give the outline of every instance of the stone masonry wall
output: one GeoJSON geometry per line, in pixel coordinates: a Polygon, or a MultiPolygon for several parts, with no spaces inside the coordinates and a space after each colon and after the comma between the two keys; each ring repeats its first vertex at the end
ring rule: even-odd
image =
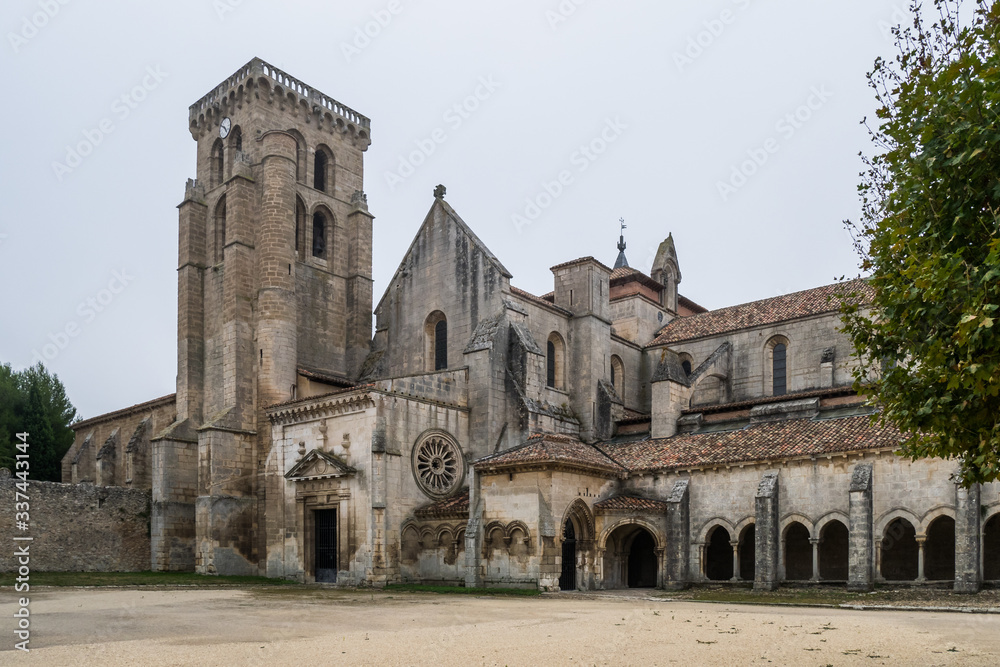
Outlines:
{"type": "MultiPolygon", "coordinates": [[[[150,498],[149,491],[116,487],[96,487],[91,484],[73,485],[29,480],[30,530],[23,533],[15,528],[13,511],[0,512],[0,535],[27,534],[35,539],[30,543],[31,571],[70,571],[123,572],[146,571],[150,569],[150,498]]],[[[0,502],[4,508],[14,508],[17,478],[0,478],[0,502]]],[[[0,571],[8,572],[18,569],[11,549],[6,549],[0,555],[0,571]]]]}

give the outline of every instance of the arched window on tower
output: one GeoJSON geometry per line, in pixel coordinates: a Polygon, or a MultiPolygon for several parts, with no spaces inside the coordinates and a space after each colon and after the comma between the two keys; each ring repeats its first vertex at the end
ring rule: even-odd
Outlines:
{"type": "Polygon", "coordinates": [[[215,263],[221,263],[224,259],[224,250],[226,243],[226,197],[222,196],[216,206],[214,217],[214,230],[215,232],[214,253],[215,263]]]}
{"type": "Polygon", "coordinates": [[[233,152],[243,152],[242,133],[240,126],[234,126],[230,134],[230,146],[233,152]]]}
{"type": "Polygon", "coordinates": [[[435,311],[430,314],[425,322],[425,351],[426,367],[428,371],[446,370],[448,366],[448,332],[446,316],[440,311],[435,311]]]}
{"type": "Polygon", "coordinates": [[[334,162],[332,152],[325,145],[320,145],[315,149],[314,168],[314,188],[321,191],[333,194],[333,180],[334,162]]]}
{"type": "Polygon", "coordinates": [[[318,211],[313,215],[312,234],[312,255],[317,258],[325,259],[327,247],[326,239],[327,229],[327,218],[322,212],[318,211]]]}
{"type": "Polygon", "coordinates": [[[224,179],[224,146],[221,139],[217,139],[213,145],[210,158],[210,188],[216,187],[222,184],[224,179]]]}
{"type": "Polygon", "coordinates": [[[561,336],[556,332],[552,332],[548,338],[546,348],[546,359],[547,363],[546,372],[546,386],[555,389],[564,389],[564,365],[565,345],[561,336]]]}

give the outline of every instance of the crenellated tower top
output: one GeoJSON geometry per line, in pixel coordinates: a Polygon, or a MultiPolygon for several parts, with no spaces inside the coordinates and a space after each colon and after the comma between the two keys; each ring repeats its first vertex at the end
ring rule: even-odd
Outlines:
{"type": "Polygon", "coordinates": [[[221,120],[254,100],[261,100],[297,115],[301,114],[306,123],[314,122],[322,129],[339,132],[350,138],[355,145],[363,151],[370,145],[370,119],[332,98],[258,58],[254,58],[200,99],[189,108],[189,126],[193,137],[197,139],[205,133],[218,127],[221,120]]]}

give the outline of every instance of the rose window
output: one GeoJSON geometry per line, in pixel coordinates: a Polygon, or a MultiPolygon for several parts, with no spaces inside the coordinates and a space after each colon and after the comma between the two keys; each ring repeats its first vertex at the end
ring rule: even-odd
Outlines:
{"type": "Polygon", "coordinates": [[[461,451],[452,441],[439,436],[433,436],[425,440],[414,449],[413,466],[416,479],[425,492],[434,497],[446,497],[457,489],[463,477],[464,467],[461,451]]]}

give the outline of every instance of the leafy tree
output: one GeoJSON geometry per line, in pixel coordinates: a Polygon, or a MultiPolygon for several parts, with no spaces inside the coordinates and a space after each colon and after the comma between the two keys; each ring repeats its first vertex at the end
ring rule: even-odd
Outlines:
{"type": "Polygon", "coordinates": [[[880,420],[898,426],[907,436],[901,452],[913,459],[928,457],[957,458],[961,463],[961,481],[966,485],[1000,478],[1000,188],[1000,7],[991,0],[976,0],[969,4],[934,0],[935,20],[924,20],[920,2],[912,3],[913,26],[894,30],[899,54],[893,61],[878,59],[867,78],[879,104],[877,127],[869,128],[877,154],[863,159],[866,167],[859,189],[862,202],[861,223],[851,227],[873,295],[867,308],[847,299],[843,306],[845,328],[862,363],[855,373],[856,387],[870,392],[881,407],[880,420]]]}
{"type": "Polygon", "coordinates": [[[61,481],[61,460],[74,441],[74,433],[70,427],[77,417],[76,410],[68,399],[63,385],[57,376],[51,375],[40,362],[35,366],[16,373],[8,364],[0,365],[0,466],[13,470],[16,455],[17,433],[29,432],[30,478],[47,481],[61,481]]]}

